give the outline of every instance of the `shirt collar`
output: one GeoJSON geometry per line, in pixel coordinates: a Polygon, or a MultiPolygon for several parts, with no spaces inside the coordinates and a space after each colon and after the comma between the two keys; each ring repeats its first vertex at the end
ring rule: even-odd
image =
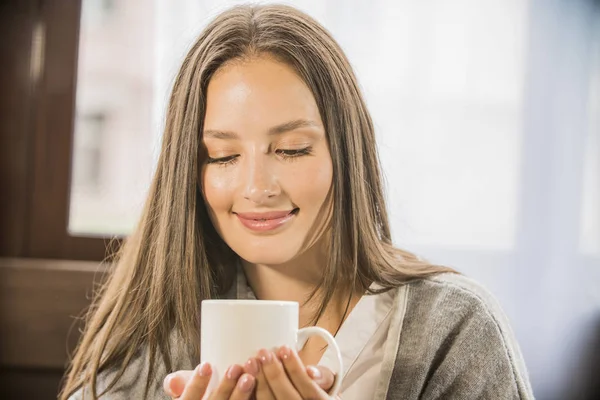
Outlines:
{"type": "MultiPolygon", "coordinates": [[[[390,291],[375,295],[364,294],[352,310],[343,323],[335,337],[335,339],[340,349],[344,369],[344,373],[342,377],[349,371],[365,347],[381,326],[383,322],[392,310],[394,295],[395,291],[391,290],[390,291]]],[[[335,354],[333,349],[328,348],[323,355],[319,364],[329,368],[330,369],[335,365],[334,360],[335,354]]],[[[377,284],[372,284],[371,289],[379,288],[377,284]]]]}

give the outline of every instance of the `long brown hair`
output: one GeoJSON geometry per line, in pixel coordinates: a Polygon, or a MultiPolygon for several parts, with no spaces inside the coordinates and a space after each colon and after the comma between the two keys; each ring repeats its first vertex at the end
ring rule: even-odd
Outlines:
{"type": "Polygon", "coordinates": [[[118,372],[106,391],[113,387],[141,348],[149,349],[149,367],[145,393],[156,378],[155,363],[160,356],[168,372],[172,370],[173,362],[168,336],[175,331],[182,338],[192,359],[199,359],[198,341],[200,302],[204,299],[219,297],[232,283],[236,256],[217,234],[208,217],[197,176],[203,161],[199,156],[208,82],[216,71],[227,62],[264,55],[269,55],[291,66],[311,90],[318,106],[328,139],[333,165],[332,212],[328,233],[329,259],[317,290],[322,293],[318,316],[331,301],[335,289],[359,287],[368,288],[371,282],[376,282],[386,291],[408,281],[451,270],[425,262],[408,252],[397,249],[392,244],[373,125],[352,69],[342,50],[327,31],[310,17],[289,6],[269,5],[265,6],[237,6],[217,16],[201,34],[187,55],[175,81],[168,107],[161,154],[139,224],[122,248],[115,268],[89,311],[86,327],[71,364],[61,398],[65,398],[82,386],[89,387],[95,399],[98,373],[109,368],[117,368],[118,372]]]}

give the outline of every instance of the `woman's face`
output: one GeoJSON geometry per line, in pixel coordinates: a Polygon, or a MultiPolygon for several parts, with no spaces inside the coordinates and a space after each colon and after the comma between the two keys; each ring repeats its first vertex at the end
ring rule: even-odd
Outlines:
{"type": "Polygon", "coordinates": [[[327,220],[329,201],[325,203],[332,185],[332,163],[325,132],[316,102],[310,90],[289,66],[265,56],[248,61],[232,63],[221,68],[210,81],[207,90],[207,103],[202,140],[207,156],[200,173],[203,193],[212,221],[222,238],[240,257],[249,262],[272,265],[281,264],[293,259],[315,240],[315,232],[320,231],[327,220]]]}

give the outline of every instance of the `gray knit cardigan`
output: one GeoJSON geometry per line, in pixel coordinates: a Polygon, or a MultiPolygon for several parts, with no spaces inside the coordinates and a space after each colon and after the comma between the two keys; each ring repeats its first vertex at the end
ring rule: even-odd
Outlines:
{"type": "MultiPolygon", "coordinates": [[[[430,278],[413,281],[398,288],[395,300],[392,320],[378,385],[372,398],[376,400],[449,399],[467,400],[472,399],[534,399],[523,358],[504,314],[493,297],[477,283],[461,275],[447,273],[430,278]]],[[[142,399],[148,369],[147,354],[143,349],[113,389],[101,398],[117,400],[142,399]]],[[[182,341],[173,338],[175,369],[193,369],[195,363],[182,351],[186,346],[176,345],[182,341]]],[[[167,372],[161,362],[158,366],[158,374],[149,391],[149,397],[153,399],[169,399],[163,394],[162,381],[167,372]]],[[[114,371],[107,371],[100,374],[98,384],[101,391],[114,375],[114,371]]],[[[70,400],[91,398],[88,387],[71,395],[70,400]]]]}

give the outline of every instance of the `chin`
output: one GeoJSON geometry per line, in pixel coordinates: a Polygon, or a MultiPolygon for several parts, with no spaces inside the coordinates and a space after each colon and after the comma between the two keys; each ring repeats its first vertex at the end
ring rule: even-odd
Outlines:
{"type": "Polygon", "coordinates": [[[294,258],[294,256],[286,256],[281,254],[271,255],[267,256],[263,254],[254,254],[254,253],[246,255],[238,253],[241,258],[248,262],[253,264],[270,265],[279,265],[284,264],[288,262],[294,258]]]}
{"type": "Polygon", "coordinates": [[[298,252],[284,247],[286,246],[269,246],[268,248],[264,248],[261,246],[255,246],[251,248],[237,249],[233,250],[243,259],[248,262],[253,264],[276,265],[284,264],[294,259],[298,254],[298,252]]]}

